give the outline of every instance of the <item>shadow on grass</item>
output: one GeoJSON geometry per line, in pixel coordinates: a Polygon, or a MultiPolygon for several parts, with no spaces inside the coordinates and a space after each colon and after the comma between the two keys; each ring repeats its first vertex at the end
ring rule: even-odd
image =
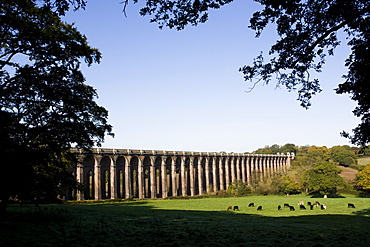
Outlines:
{"type": "Polygon", "coordinates": [[[144,201],[137,201],[128,203],[114,203],[50,206],[37,210],[30,208],[11,207],[7,219],[0,220],[0,238],[3,246],[288,246],[344,246],[366,246],[370,240],[370,223],[369,218],[370,208],[357,211],[350,215],[331,215],[327,214],[315,215],[306,215],[283,217],[271,217],[240,211],[231,211],[167,210],[154,208],[144,201]],[[60,213],[65,213],[67,218],[60,217],[60,213]]]}

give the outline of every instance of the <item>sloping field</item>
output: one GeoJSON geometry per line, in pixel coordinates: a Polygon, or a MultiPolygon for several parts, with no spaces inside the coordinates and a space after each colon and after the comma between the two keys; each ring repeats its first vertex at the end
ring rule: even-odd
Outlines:
{"type": "Polygon", "coordinates": [[[366,157],[362,158],[359,158],[358,160],[358,164],[362,165],[366,165],[370,163],[370,157],[366,157]]]}
{"type": "Polygon", "coordinates": [[[350,168],[341,166],[337,166],[341,169],[342,169],[342,173],[339,175],[342,177],[347,181],[352,181],[354,180],[356,175],[358,172],[357,170],[350,168]]]}

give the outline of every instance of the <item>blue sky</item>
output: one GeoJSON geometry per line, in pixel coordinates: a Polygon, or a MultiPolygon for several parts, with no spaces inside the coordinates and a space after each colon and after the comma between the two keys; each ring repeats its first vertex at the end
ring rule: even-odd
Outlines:
{"type": "Polygon", "coordinates": [[[259,84],[249,93],[245,92],[253,85],[244,81],[238,68],[250,63],[262,50],[265,54],[277,38],[272,25],[256,40],[253,30],[248,29],[250,15],[261,7],[252,1],[238,0],[218,10],[211,11],[207,23],[194,27],[190,26],[181,31],[165,29],[159,30],[157,24],[149,22],[150,17],[143,17],[139,15],[140,4],[136,5],[130,4],[127,9],[127,19],[122,12],[123,6],[116,0],[109,1],[88,1],[86,10],[69,13],[64,20],[73,23],[87,37],[90,45],[99,49],[103,56],[102,62],[91,67],[82,67],[87,83],[97,89],[99,96],[98,103],[109,111],[109,121],[113,126],[114,138],[108,136],[102,146],[107,148],[220,152],[250,152],[267,145],[293,143],[299,146],[308,145],[324,146],[349,145],[349,141],[338,134],[343,130],[349,131],[358,125],[359,120],[353,116],[352,111],[356,105],[347,95],[336,95],[333,90],[342,80],[341,76],[347,72],[343,61],[348,55],[349,49],[344,44],[336,50],[335,57],[328,58],[322,74],[316,75],[321,81],[323,92],[312,99],[312,107],[308,110],[301,108],[294,92],[289,93],[285,88],[277,89],[273,83],[266,85],[259,84]]]}

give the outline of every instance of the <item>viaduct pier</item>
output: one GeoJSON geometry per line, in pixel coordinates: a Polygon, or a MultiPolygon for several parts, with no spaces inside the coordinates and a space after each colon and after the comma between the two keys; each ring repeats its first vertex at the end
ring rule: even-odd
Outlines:
{"type": "Polygon", "coordinates": [[[89,154],[79,149],[71,149],[77,156],[79,161],[76,167],[72,172],[78,181],[84,185],[85,191],[76,193],[67,192],[67,199],[88,200],[138,198],[163,198],[171,196],[193,196],[215,191],[226,190],[236,179],[250,185],[253,179],[266,177],[287,170],[295,154],[252,154],[205,152],[167,151],[145,150],[113,149],[106,149],[94,148],[89,154]]]}

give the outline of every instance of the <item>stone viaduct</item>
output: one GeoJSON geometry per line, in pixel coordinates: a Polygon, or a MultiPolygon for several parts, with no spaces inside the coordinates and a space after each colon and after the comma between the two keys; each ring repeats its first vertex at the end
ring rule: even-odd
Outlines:
{"type": "Polygon", "coordinates": [[[266,176],[270,176],[274,173],[285,171],[289,166],[295,154],[249,154],[170,151],[137,150],[119,149],[102,149],[96,148],[90,153],[85,153],[79,149],[71,150],[79,157],[79,162],[73,172],[78,181],[85,185],[85,191],[75,193],[71,191],[67,193],[67,199],[90,200],[128,198],[164,198],[169,196],[200,195],[209,192],[225,190],[236,180],[241,180],[247,184],[251,184],[255,178],[260,179],[266,176]]]}

